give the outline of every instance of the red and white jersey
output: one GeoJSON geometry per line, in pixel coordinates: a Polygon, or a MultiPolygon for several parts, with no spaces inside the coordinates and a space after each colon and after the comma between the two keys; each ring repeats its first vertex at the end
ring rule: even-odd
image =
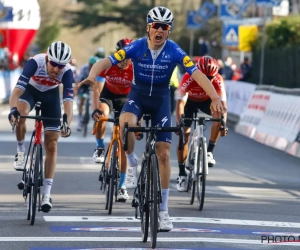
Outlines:
{"type": "Polygon", "coordinates": [[[69,65],[68,64],[64,67],[62,71],[55,79],[51,79],[48,74],[47,71],[46,58],[45,60],[46,54],[38,54],[31,58],[36,61],[37,65],[37,69],[34,74],[30,79],[28,83],[37,89],[42,92],[44,92],[50,89],[56,88],[58,85],[62,83],[62,80],[64,75],[66,71],[71,70],[69,65]]]}
{"type": "Polygon", "coordinates": [[[105,77],[106,82],[105,83],[106,87],[113,93],[119,95],[125,95],[129,93],[131,86],[133,78],[133,70],[132,63],[130,63],[128,67],[126,69],[122,69],[122,70],[116,65],[113,66],[101,72],[100,75],[101,77],[105,77]]]}
{"type": "MultiPolygon", "coordinates": [[[[206,93],[203,88],[199,86],[197,82],[187,73],[185,73],[181,81],[180,85],[178,89],[178,99],[187,101],[185,100],[189,99],[193,101],[200,102],[204,101],[210,98],[206,93]]],[[[226,101],[226,94],[224,82],[223,77],[219,74],[218,73],[215,77],[210,80],[215,89],[217,93],[220,97],[222,101],[226,101]]]]}

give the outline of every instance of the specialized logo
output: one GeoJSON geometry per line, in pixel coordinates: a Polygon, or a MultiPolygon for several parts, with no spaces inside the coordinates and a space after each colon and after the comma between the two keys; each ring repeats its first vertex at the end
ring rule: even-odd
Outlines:
{"type": "Polygon", "coordinates": [[[128,102],[130,106],[133,102],[134,104],[134,101],[133,100],[129,100],[128,102]]]}
{"type": "Polygon", "coordinates": [[[162,124],[162,128],[164,125],[168,120],[167,116],[165,117],[161,120],[162,124]]]}
{"type": "Polygon", "coordinates": [[[124,50],[122,50],[124,49],[120,50],[115,53],[114,54],[115,58],[119,61],[123,61],[125,58],[126,54],[124,50]]]}
{"type": "Polygon", "coordinates": [[[193,66],[194,64],[191,60],[189,56],[185,56],[183,59],[183,62],[184,66],[188,68],[193,66]]]}

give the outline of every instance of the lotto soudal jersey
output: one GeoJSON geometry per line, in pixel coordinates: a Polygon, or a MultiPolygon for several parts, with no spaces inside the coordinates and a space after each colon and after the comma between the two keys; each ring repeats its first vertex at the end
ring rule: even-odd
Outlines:
{"type": "Polygon", "coordinates": [[[171,76],[176,64],[179,64],[191,75],[197,68],[186,53],[174,42],[168,39],[159,50],[149,50],[147,42],[147,38],[146,37],[137,40],[118,51],[109,57],[113,66],[125,59],[130,58],[132,59],[134,76],[131,88],[132,90],[144,95],[155,96],[169,95],[169,87],[171,76]]]}
{"type": "MultiPolygon", "coordinates": [[[[199,86],[197,82],[188,74],[186,72],[183,77],[180,84],[178,94],[178,98],[184,100],[189,99],[193,101],[204,101],[210,98],[206,93],[203,88],[199,86]]],[[[213,78],[212,77],[211,82],[215,89],[217,93],[221,98],[222,101],[226,101],[226,95],[223,77],[219,74],[218,74],[213,78]]]]}
{"type": "Polygon", "coordinates": [[[55,79],[50,78],[47,72],[46,54],[37,54],[26,63],[21,75],[18,80],[16,87],[21,89],[25,91],[28,84],[32,85],[35,88],[41,92],[45,92],[51,89],[57,88],[59,84],[63,83],[63,101],[73,101],[73,89],[72,85],[74,82],[72,69],[67,65],[64,67],[61,73],[57,75],[55,79]]]}
{"type": "Polygon", "coordinates": [[[105,77],[106,82],[105,83],[105,84],[109,91],[110,91],[115,94],[120,95],[125,95],[129,93],[131,86],[131,85],[133,78],[133,70],[132,63],[130,63],[128,67],[125,69],[121,69],[116,65],[113,66],[101,72],[100,75],[101,77],[105,77]]]}

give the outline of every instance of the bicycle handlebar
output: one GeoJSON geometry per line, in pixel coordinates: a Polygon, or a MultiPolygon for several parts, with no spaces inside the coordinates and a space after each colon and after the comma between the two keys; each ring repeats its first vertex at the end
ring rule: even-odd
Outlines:
{"type": "Polygon", "coordinates": [[[221,118],[213,118],[201,116],[200,117],[186,118],[181,118],[184,120],[196,121],[203,125],[204,123],[209,121],[214,122],[220,122],[222,127],[220,130],[220,131],[224,131],[226,128],[226,123],[224,119],[224,115],[222,114],[221,118]]]}
{"type": "Polygon", "coordinates": [[[178,149],[181,150],[182,150],[183,146],[183,141],[184,127],[184,123],[183,116],[180,120],[180,125],[176,127],[161,127],[157,126],[153,127],[129,127],[127,121],[124,125],[124,143],[123,148],[124,146],[124,151],[127,151],[128,147],[128,132],[149,132],[154,131],[155,133],[158,132],[179,132],[179,144],[178,149]]]}

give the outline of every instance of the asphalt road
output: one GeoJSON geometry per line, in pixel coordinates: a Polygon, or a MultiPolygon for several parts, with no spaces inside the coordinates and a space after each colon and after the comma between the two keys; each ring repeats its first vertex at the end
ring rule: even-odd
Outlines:
{"type": "MultiPolygon", "coordinates": [[[[300,192],[299,187],[300,160],[275,149],[267,147],[235,133],[231,127],[228,137],[220,139],[215,150],[216,166],[209,171],[205,203],[203,211],[197,211],[196,205],[189,205],[188,194],[176,192],[176,178],[178,173],[176,155],[176,142],[171,147],[172,177],[169,204],[169,212],[175,228],[172,232],[158,234],[157,249],[299,249],[300,242],[271,244],[276,235],[276,240],[294,240],[299,240],[300,230],[299,201],[300,192]],[[262,240],[264,235],[270,242],[262,240]]],[[[72,137],[65,139],[60,138],[57,169],[52,190],[53,208],[49,214],[38,212],[34,226],[30,226],[26,218],[26,205],[21,193],[16,186],[22,176],[13,169],[13,162],[16,151],[16,143],[7,121],[8,107],[0,106],[0,250],[77,249],[148,249],[151,242],[143,243],[140,236],[139,221],[134,218],[134,210],[131,206],[131,201],[126,203],[114,203],[112,215],[108,215],[104,207],[104,194],[99,189],[98,175],[100,166],[93,163],[92,158],[95,142],[91,135],[84,139],[75,131],[76,117],[74,117],[72,137]]],[[[135,152],[137,156],[141,156],[145,141],[137,142],[135,152]]],[[[34,124],[29,122],[27,139],[34,124]]],[[[107,129],[107,135],[111,133],[111,128],[107,129]]],[[[209,137],[209,129],[205,132],[209,137]]],[[[177,137],[173,136],[175,142],[177,137]]]]}

